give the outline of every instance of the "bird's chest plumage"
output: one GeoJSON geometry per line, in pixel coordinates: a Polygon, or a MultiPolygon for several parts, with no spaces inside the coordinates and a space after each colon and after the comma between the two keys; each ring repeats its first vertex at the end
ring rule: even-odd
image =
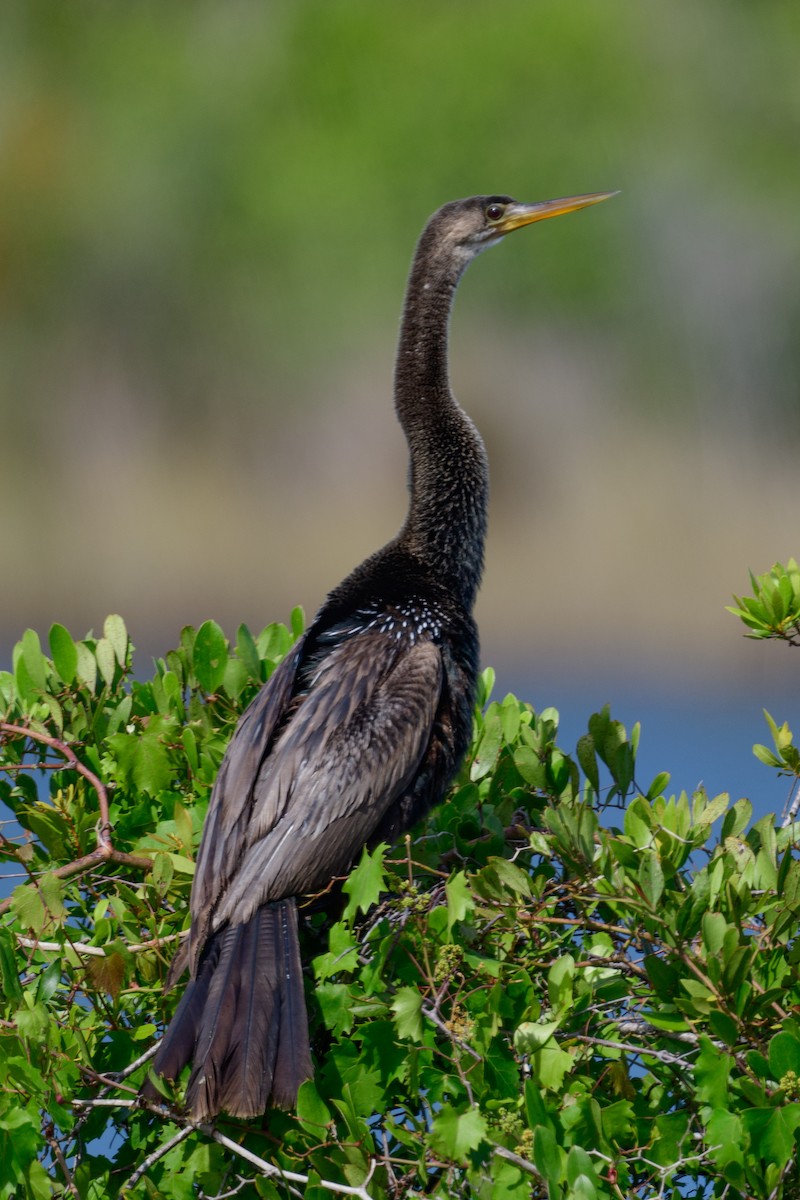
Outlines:
{"type": "Polygon", "coordinates": [[[412,596],[398,601],[377,603],[362,610],[363,628],[373,630],[384,634],[398,643],[414,646],[421,638],[439,644],[448,631],[448,618],[444,609],[435,603],[424,598],[412,596]]]}

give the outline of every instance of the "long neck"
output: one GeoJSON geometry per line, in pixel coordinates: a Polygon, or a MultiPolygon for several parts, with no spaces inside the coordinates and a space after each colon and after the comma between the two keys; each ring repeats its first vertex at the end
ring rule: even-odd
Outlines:
{"type": "Polygon", "coordinates": [[[408,443],[410,456],[410,505],[400,541],[456,592],[465,606],[471,609],[481,577],[488,502],[488,470],[485,449],[479,433],[450,392],[447,364],[448,323],[453,299],[463,265],[438,257],[423,233],[408,283],[395,372],[395,402],[397,414],[408,443]]]}

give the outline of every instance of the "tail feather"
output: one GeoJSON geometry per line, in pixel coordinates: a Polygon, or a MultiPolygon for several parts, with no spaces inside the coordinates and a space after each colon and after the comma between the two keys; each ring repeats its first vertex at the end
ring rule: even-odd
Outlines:
{"type": "MultiPolygon", "coordinates": [[[[166,1030],[152,1064],[154,1072],[172,1080],[176,1079],[185,1065],[191,1061],[194,1054],[198,1028],[201,1022],[214,972],[219,959],[220,943],[217,938],[210,944],[197,978],[189,980],[171,1022],[166,1030]]],[[[148,1100],[158,1100],[161,1096],[148,1077],[142,1087],[142,1095],[148,1100]]]]}
{"type": "Polygon", "coordinates": [[[248,926],[238,925],[220,930],[221,945],[218,962],[214,970],[207,997],[196,1032],[195,1048],[192,1056],[193,1066],[186,1092],[186,1106],[199,1120],[206,1120],[213,1116],[222,1072],[225,1068],[230,1051],[230,1036],[238,998],[243,987],[253,982],[242,978],[241,952],[248,926]]]}
{"type": "MultiPolygon", "coordinates": [[[[264,905],[244,924],[225,927],[211,937],[195,980],[190,981],[153,1064],[156,1071],[174,1080],[186,1062],[193,1062],[186,1095],[186,1107],[196,1120],[209,1121],[223,1109],[235,1116],[249,1118],[261,1115],[270,1101],[285,1108],[295,1104],[299,1085],[312,1074],[295,901],[290,899],[264,905]]],[[[145,1083],[144,1094],[154,1095],[152,1085],[145,1083]]]]}
{"type": "Polygon", "coordinates": [[[313,1074],[308,1035],[307,1016],[303,986],[302,967],[300,959],[296,906],[292,904],[278,913],[280,943],[281,987],[281,1037],[278,1045],[272,1085],[273,1100],[278,1106],[287,1108],[294,1105],[300,1085],[313,1074]]]}
{"type": "Polygon", "coordinates": [[[282,1030],[282,1015],[277,975],[279,967],[274,934],[277,912],[261,908],[248,923],[240,960],[243,974],[251,986],[239,988],[228,1043],[228,1055],[219,1079],[218,1103],[221,1108],[230,1111],[245,1109],[252,1115],[263,1113],[271,1094],[274,1065],[282,1030]]]}

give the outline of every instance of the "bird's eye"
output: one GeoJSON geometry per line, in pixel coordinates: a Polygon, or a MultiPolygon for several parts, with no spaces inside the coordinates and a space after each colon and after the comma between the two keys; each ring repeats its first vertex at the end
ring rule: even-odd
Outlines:
{"type": "Polygon", "coordinates": [[[505,206],[498,203],[492,203],[487,206],[486,211],[486,216],[488,220],[493,222],[499,220],[502,216],[505,210],[505,206]]]}

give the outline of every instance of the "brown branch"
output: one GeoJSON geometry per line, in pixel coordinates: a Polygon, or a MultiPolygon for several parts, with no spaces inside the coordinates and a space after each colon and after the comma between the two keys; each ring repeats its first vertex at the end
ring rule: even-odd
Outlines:
{"type": "Polygon", "coordinates": [[[76,1200],[80,1200],[80,1195],[61,1148],[52,1131],[46,1131],[45,1137],[64,1176],[67,1190],[76,1200]]]}
{"type": "MultiPolygon", "coordinates": [[[[112,842],[107,789],[97,775],[79,759],[70,745],[51,736],[27,727],[0,721],[0,734],[22,737],[47,746],[64,757],[68,767],[84,778],[97,793],[100,816],[97,827],[98,847],[93,851],[50,872],[58,878],[68,878],[104,863],[111,862],[142,869],[148,871],[152,869],[152,859],[134,855],[115,849],[112,842]]],[[[11,896],[0,904],[0,916],[8,911],[11,905],[11,896]]]]}
{"type": "Polygon", "coordinates": [[[64,757],[71,768],[86,779],[97,793],[100,812],[100,821],[98,829],[99,848],[112,848],[110,835],[111,831],[107,790],[101,780],[87,767],[79,759],[69,744],[46,734],[33,730],[28,727],[2,722],[0,726],[0,732],[24,737],[49,747],[64,757]]]}

